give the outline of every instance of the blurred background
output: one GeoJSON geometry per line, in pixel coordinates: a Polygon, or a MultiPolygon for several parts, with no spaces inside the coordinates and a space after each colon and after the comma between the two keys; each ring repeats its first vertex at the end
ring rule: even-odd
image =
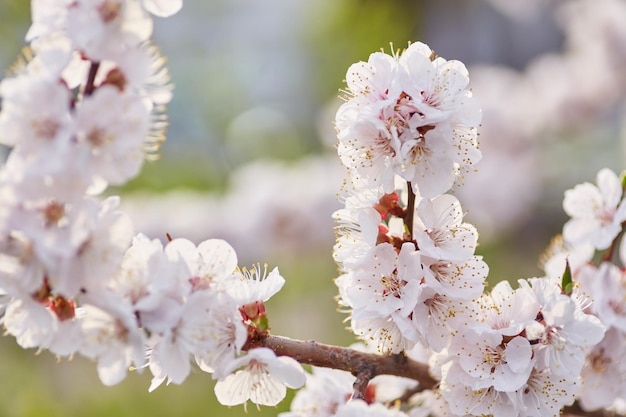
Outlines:
{"type": "MultiPolygon", "coordinates": [[[[371,52],[405,47],[409,41],[423,41],[446,59],[459,59],[468,66],[475,96],[481,102],[484,114],[480,140],[483,157],[476,174],[466,176],[463,186],[454,191],[481,234],[479,252],[491,266],[490,282],[541,275],[537,260],[552,235],[559,233],[566,218],[561,209],[563,192],[581,181],[595,181],[595,174],[605,165],[619,173],[624,167],[626,74],[626,0],[225,0],[186,0],[182,11],[169,19],[156,19],[154,38],[168,60],[176,95],[169,106],[170,128],[159,161],[146,163],[142,175],[114,193],[123,194],[123,207],[134,218],[137,230],[155,238],[185,237],[197,242],[212,237],[226,238],[238,251],[241,266],[261,262],[278,265],[288,284],[268,305],[273,332],[281,335],[338,344],[353,343],[334,302],[336,269],[331,254],[334,239],[330,214],[340,206],[335,197],[344,175],[332,148],[335,140],[332,122],[346,70],[351,63],[367,59],[371,52]]],[[[101,386],[94,366],[81,358],[58,363],[48,354],[19,350],[12,338],[0,338],[0,377],[4,381],[0,396],[0,416],[242,416],[244,407],[228,409],[215,403],[210,376],[196,371],[183,385],[162,387],[148,395],[149,373],[133,374],[115,388],[101,386]]],[[[0,69],[5,71],[21,50],[30,19],[27,0],[0,1],[0,69]]],[[[249,409],[249,415],[272,416],[289,407],[287,401],[278,408],[249,409]]]]}

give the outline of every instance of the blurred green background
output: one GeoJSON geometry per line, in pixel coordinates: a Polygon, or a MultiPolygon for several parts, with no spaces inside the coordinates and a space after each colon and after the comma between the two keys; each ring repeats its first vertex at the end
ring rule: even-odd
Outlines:
{"type": "MultiPolygon", "coordinates": [[[[426,40],[441,56],[460,59],[467,63],[499,63],[520,68],[535,54],[560,47],[562,40],[553,24],[545,29],[546,41],[525,44],[509,31],[510,45],[493,48],[493,39],[484,39],[468,51],[464,37],[438,37],[462,21],[474,39],[482,39],[481,28],[472,27],[465,20],[478,17],[478,25],[496,21],[495,33],[506,25],[506,19],[480,1],[338,0],[185,0],[183,11],[167,20],[155,19],[155,42],[170,59],[169,66],[176,89],[169,111],[171,126],[159,162],[146,164],[143,174],[119,191],[124,194],[138,191],[165,192],[179,187],[210,192],[225,192],[230,171],[261,156],[293,161],[306,155],[329,152],[330,146],[321,136],[332,129],[332,115],[347,67],[377,50],[404,47],[408,41],[426,40]],[[272,126],[261,126],[262,120],[273,120],[272,126]]],[[[215,402],[210,375],[195,371],[182,386],[170,385],[148,395],[149,372],[133,373],[117,387],[105,387],[98,381],[94,365],[81,358],[58,362],[50,354],[19,350],[11,337],[0,338],[0,416],[213,416],[244,416],[243,407],[225,408],[215,402]]],[[[334,301],[336,268],[331,259],[331,247],[312,248],[305,257],[282,253],[265,260],[271,265],[278,265],[288,284],[267,306],[274,333],[340,345],[353,342],[334,301]]],[[[559,231],[565,219],[559,208],[562,189],[558,189],[549,204],[535,206],[533,219],[478,248],[490,265],[493,279],[531,277],[540,273],[535,261],[552,235],[559,231]]],[[[27,0],[1,0],[0,5],[0,69],[5,70],[21,50],[30,19],[27,0]]],[[[248,415],[273,416],[289,407],[287,400],[279,408],[248,409],[248,415]]]]}

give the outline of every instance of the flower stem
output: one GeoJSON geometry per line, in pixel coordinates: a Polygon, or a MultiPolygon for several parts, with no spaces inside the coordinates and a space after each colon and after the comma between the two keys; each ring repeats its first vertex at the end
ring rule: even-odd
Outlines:
{"type": "Polygon", "coordinates": [[[367,367],[362,370],[357,374],[356,373],[356,378],[353,384],[353,392],[352,399],[358,399],[365,400],[365,395],[367,387],[369,383],[372,378],[372,373],[371,368],[367,367]]]}
{"type": "Polygon", "coordinates": [[[95,88],[95,78],[100,65],[100,63],[98,62],[92,62],[90,67],[89,70],[87,82],[84,89],[84,95],[87,96],[91,95],[94,92],[95,88]]]}
{"type": "Polygon", "coordinates": [[[626,226],[626,222],[621,223],[622,229],[619,234],[615,237],[610,246],[603,255],[601,259],[601,262],[610,262],[613,258],[615,251],[619,245],[619,241],[621,241],[622,237],[624,234],[626,226]]]}
{"type": "Polygon", "coordinates": [[[404,219],[404,224],[409,234],[408,239],[413,241],[413,226],[414,220],[415,202],[416,196],[413,190],[411,182],[407,182],[408,194],[408,199],[406,213],[404,219]]]}

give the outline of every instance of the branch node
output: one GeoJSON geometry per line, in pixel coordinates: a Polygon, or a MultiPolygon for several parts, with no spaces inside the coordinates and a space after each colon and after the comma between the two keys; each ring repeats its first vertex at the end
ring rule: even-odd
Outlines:
{"type": "Polygon", "coordinates": [[[351,399],[357,399],[366,400],[366,390],[370,380],[371,380],[375,373],[373,371],[371,367],[364,367],[355,374],[356,378],[353,385],[354,392],[353,393],[351,399]]]}

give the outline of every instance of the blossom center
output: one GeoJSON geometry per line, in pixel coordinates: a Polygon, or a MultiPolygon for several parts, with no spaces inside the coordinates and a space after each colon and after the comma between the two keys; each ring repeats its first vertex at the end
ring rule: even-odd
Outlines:
{"type": "Polygon", "coordinates": [[[51,140],[55,138],[57,134],[60,127],[59,123],[54,120],[48,119],[41,120],[36,120],[32,121],[31,125],[36,135],[37,136],[44,139],[51,140]]]}
{"type": "Polygon", "coordinates": [[[113,135],[109,134],[105,128],[99,127],[94,127],[87,134],[86,138],[89,143],[95,147],[100,147],[104,145],[113,141],[113,135]]]}
{"type": "Polygon", "coordinates": [[[397,269],[395,269],[390,276],[384,276],[380,279],[380,283],[384,288],[383,292],[383,296],[391,295],[397,298],[401,298],[401,289],[407,284],[403,281],[397,277],[397,269]]]}
{"type": "Polygon", "coordinates": [[[495,373],[496,367],[502,364],[506,364],[506,362],[503,347],[498,346],[494,348],[488,348],[483,360],[483,363],[487,364],[490,368],[490,373],[495,373]]]}
{"type": "Polygon", "coordinates": [[[103,22],[108,23],[114,20],[119,16],[120,12],[122,6],[120,1],[114,0],[106,0],[98,7],[98,11],[103,22]]]}
{"type": "Polygon", "coordinates": [[[598,218],[603,225],[607,225],[612,223],[613,221],[616,210],[615,209],[601,208],[603,209],[598,210],[598,218]]]}
{"type": "Polygon", "coordinates": [[[43,209],[43,213],[45,221],[46,226],[48,227],[57,225],[65,215],[65,207],[63,204],[53,201],[46,205],[43,209]]]}
{"type": "Polygon", "coordinates": [[[599,349],[600,350],[589,355],[589,362],[593,370],[598,373],[604,373],[608,367],[612,362],[611,358],[607,357],[603,348],[599,349]]]}

